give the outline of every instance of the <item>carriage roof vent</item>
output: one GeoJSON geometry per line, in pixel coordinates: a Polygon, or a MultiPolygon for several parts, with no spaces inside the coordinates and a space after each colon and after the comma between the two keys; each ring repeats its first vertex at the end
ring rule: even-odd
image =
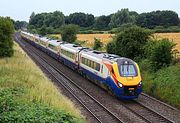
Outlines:
{"type": "Polygon", "coordinates": [[[102,54],[102,52],[97,51],[93,51],[93,53],[98,54],[102,54]]]}
{"type": "Polygon", "coordinates": [[[75,45],[72,46],[75,47],[79,47],[81,46],[75,45]]]}

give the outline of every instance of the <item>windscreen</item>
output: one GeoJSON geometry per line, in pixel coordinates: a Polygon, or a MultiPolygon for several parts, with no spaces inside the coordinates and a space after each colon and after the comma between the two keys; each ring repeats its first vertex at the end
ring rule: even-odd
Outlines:
{"type": "Polygon", "coordinates": [[[137,70],[134,64],[119,64],[118,67],[120,74],[122,77],[133,77],[137,76],[137,70]]]}

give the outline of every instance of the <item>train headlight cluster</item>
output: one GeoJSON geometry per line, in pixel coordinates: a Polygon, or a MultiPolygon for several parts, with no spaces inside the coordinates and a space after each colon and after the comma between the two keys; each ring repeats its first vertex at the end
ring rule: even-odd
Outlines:
{"type": "Polygon", "coordinates": [[[142,87],[142,83],[141,81],[138,85],[138,87],[142,87]]]}
{"type": "Polygon", "coordinates": [[[123,86],[119,81],[118,84],[121,89],[123,86]]]}

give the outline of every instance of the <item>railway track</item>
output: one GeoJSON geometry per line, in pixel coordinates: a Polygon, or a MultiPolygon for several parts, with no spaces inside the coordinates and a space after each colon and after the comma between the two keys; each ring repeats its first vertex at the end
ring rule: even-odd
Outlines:
{"type": "Polygon", "coordinates": [[[175,122],[166,117],[162,115],[156,111],[146,106],[141,103],[137,102],[139,101],[132,100],[134,101],[123,101],[122,104],[123,105],[128,109],[130,110],[140,117],[144,119],[148,122],[153,123],[173,123],[175,122]]]}
{"type": "Polygon", "coordinates": [[[176,111],[180,113],[179,109],[176,108],[168,104],[156,99],[156,98],[149,96],[148,94],[142,93],[141,95],[144,97],[149,98],[149,99],[161,104],[162,105],[172,110],[176,111]]]}
{"type": "Polygon", "coordinates": [[[28,54],[31,57],[52,76],[58,83],[59,84],[65,88],[83,107],[95,118],[97,122],[102,123],[124,123],[120,118],[115,115],[105,107],[97,100],[90,95],[83,89],[80,87],[74,82],[60,71],[55,67],[49,63],[39,54],[31,49],[26,48],[26,45],[19,41],[20,40],[16,38],[16,40],[21,46],[28,54]]]}
{"type": "MultiPolygon", "coordinates": [[[[161,122],[166,122],[171,123],[174,121],[170,120],[159,113],[147,107],[142,105],[137,102],[130,103],[124,102],[126,103],[122,102],[124,103],[123,106],[124,106],[129,110],[142,119],[143,121],[148,122],[154,122],[152,123],[161,122]]],[[[85,105],[90,105],[88,106],[92,107],[90,102],[92,101],[92,105],[94,102],[92,100],[88,100],[83,106],[83,104],[81,105],[92,114],[92,116],[96,117],[98,115],[101,115],[98,121],[98,117],[96,118],[95,118],[98,122],[102,122],[101,118],[102,119],[106,119],[105,116],[109,116],[107,115],[100,114],[103,112],[101,112],[98,114],[98,111],[102,110],[104,111],[105,109],[102,109],[102,107],[101,108],[94,111],[90,111],[95,109],[97,108],[92,108],[92,109],[85,105]],[[97,112],[97,114],[95,113],[93,112],[97,112]]],[[[57,70],[57,66],[50,65],[53,69],[49,72],[55,71],[54,69],[55,67],[56,71],[59,71],[59,74],[64,74],[58,68],[57,70]]],[[[118,120],[103,120],[103,122],[109,122],[107,121],[118,122],[124,122],[118,118],[118,120]]],[[[65,75],[62,75],[62,78],[66,78],[67,80],[62,80],[64,81],[71,80],[73,82],[70,78],[65,75]]],[[[110,110],[105,107],[106,108],[106,112],[107,110],[110,112],[107,114],[114,114],[110,110]]],[[[37,55],[43,59],[44,59],[44,63],[46,60],[40,55],[42,54],[35,54],[37,55]]],[[[75,94],[76,97],[77,92],[76,94],[73,92],[76,92],[76,90],[74,90],[72,91],[72,95],[75,94]]],[[[68,86],[68,87],[71,91],[73,88],[74,87],[68,86]]],[[[81,97],[81,102],[82,104],[84,100],[81,97]]],[[[22,48],[24,44],[21,42],[22,48]]],[[[99,104],[104,107],[102,103],[101,105],[100,101],[99,104]]],[[[97,102],[98,102],[98,100],[94,98],[97,102]]],[[[88,92],[84,91],[88,94],[89,96],[88,92]]],[[[108,119],[112,119],[108,117],[107,118],[108,119]]],[[[82,89],[80,86],[78,87],[82,89]]],[[[113,116],[117,117],[116,115],[113,116]]],[[[56,78],[55,78],[56,80],[58,79],[56,78]]],[[[75,82],[74,84],[76,84],[78,86],[75,82]]],[[[91,95],[90,96],[93,98],[91,95]]],[[[66,83],[68,82],[64,82],[66,83]]],[[[65,86],[67,86],[66,84],[65,86]]],[[[85,97],[84,99],[86,99],[85,97]]],[[[120,100],[119,102],[121,102],[120,100]]]]}

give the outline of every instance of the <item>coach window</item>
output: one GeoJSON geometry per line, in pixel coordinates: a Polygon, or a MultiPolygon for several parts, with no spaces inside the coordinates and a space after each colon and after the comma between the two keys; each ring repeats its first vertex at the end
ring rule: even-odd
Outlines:
{"type": "Polygon", "coordinates": [[[93,61],[91,61],[90,67],[93,68],[93,61]]]}
{"type": "Polygon", "coordinates": [[[96,62],[93,62],[93,69],[97,70],[96,69],[96,62]]]}
{"type": "Polygon", "coordinates": [[[81,57],[81,63],[85,64],[83,63],[86,63],[84,61],[84,57],[81,57]]]}
{"type": "Polygon", "coordinates": [[[90,60],[87,59],[87,66],[91,67],[90,66],[90,60]]]}
{"type": "Polygon", "coordinates": [[[96,70],[99,71],[100,71],[100,64],[98,63],[96,63],[96,70]]]}

